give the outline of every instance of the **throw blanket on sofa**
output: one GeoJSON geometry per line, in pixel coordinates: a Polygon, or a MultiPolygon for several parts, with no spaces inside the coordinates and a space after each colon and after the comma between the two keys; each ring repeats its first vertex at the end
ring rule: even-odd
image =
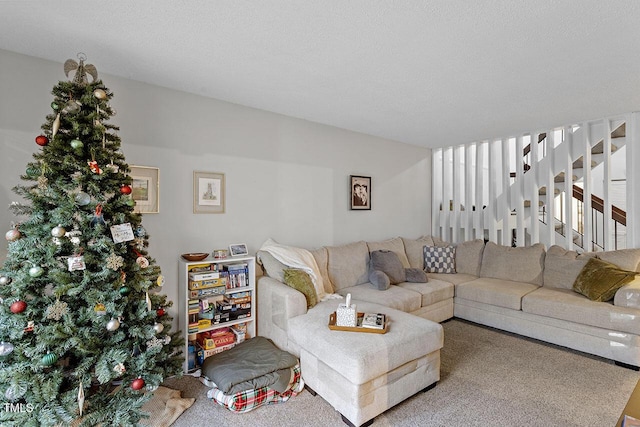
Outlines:
{"type": "Polygon", "coordinates": [[[260,250],[270,253],[275,259],[284,264],[293,268],[301,269],[308,273],[311,278],[315,288],[318,300],[324,300],[328,298],[328,294],[326,294],[322,277],[318,266],[312,254],[308,250],[279,244],[272,239],[268,239],[263,245],[260,250]]]}
{"type": "Polygon", "coordinates": [[[226,394],[231,394],[242,391],[268,386],[277,391],[284,392],[291,379],[291,370],[298,362],[297,358],[289,353],[279,349],[264,337],[256,336],[228,350],[206,358],[202,367],[202,374],[216,385],[219,390],[226,394]]]}

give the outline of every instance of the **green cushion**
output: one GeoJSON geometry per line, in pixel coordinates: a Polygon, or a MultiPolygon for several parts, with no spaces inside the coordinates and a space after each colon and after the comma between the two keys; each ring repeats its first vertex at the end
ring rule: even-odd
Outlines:
{"type": "Polygon", "coordinates": [[[617,266],[597,258],[590,258],[577,277],[573,285],[573,290],[585,296],[594,301],[604,302],[609,301],[614,297],[617,290],[633,280],[637,272],[622,270],[617,266]]]}
{"type": "Polygon", "coordinates": [[[284,283],[289,286],[303,293],[307,301],[307,308],[313,308],[317,303],[317,294],[311,278],[307,272],[299,269],[284,269],[284,283]]]}

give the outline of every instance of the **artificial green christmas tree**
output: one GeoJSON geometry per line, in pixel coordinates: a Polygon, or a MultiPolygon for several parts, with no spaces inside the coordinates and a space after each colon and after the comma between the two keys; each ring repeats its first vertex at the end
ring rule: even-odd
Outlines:
{"type": "Polygon", "coordinates": [[[52,113],[48,115],[36,142],[40,147],[21,178],[29,183],[13,188],[25,201],[12,203],[11,210],[24,219],[7,232],[8,254],[0,273],[0,398],[5,404],[0,413],[0,425],[136,425],[142,414],[139,407],[151,396],[144,391],[153,390],[168,376],[181,372],[183,359],[180,353],[182,341],[178,333],[171,333],[171,318],[165,310],[172,304],[158,290],[163,281],[159,268],[147,252],[148,236],[141,223],[142,216],[134,212],[135,202],[130,195],[132,179],[120,147],[118,128],[108,123],[114,112],[109,104],[112,94],[97,77],[97,70],[81,58],[79,62],[68,60],[65,64],[65,74],[73,73],[73,81],[61,81],[53,89],[52,113]]]}

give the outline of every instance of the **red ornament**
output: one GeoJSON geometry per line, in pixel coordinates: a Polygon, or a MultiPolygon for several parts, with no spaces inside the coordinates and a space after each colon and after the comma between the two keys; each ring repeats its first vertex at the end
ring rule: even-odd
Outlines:
{"type": "Polygon", "coordinates": [[[13,303],[12,303],[10,307],[10,311],[15,314],[21,313],[25,310],[27,306],[26,302],[25,302],[21,300],[18,300],[13,303]]]}
{"type": "Polygon", "coordinates": [[[125,195],[127,195],[131,194],[132,190],[130,186],[128,185],[122,185],[120,188],[120,192],[125,195]]]}
{"type": "Polygon", "coordinates": [[[40,135],[35,138],[35,141],[38,145],[43,146],[47,145],[49,143],[49,139],[44,135],[40,135]]]}
{"type": "Polygon", "coordinates": [[[138,390],[142,389],[145,385],[145,383],[143,379],[141,378],[136,378],[131,384],[131,388],[134,390],[138,390]]]}
{"type": "Polygon", "coordinates": [[[166,312],[164,308],[161,307],[157,309],[157,316],[160,317],[164,315],[165,315],[166,312]]]}

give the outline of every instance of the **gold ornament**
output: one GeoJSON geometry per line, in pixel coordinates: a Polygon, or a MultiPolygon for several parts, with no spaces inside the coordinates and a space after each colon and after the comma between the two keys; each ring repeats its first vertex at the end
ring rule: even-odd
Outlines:
{"type": "Polygon", "coordinates": [[[102,89],[99,88],[95,90],[94,91],[93,93],[96,98],[102,100],[107,98],[107,93],[102,89]]]}

